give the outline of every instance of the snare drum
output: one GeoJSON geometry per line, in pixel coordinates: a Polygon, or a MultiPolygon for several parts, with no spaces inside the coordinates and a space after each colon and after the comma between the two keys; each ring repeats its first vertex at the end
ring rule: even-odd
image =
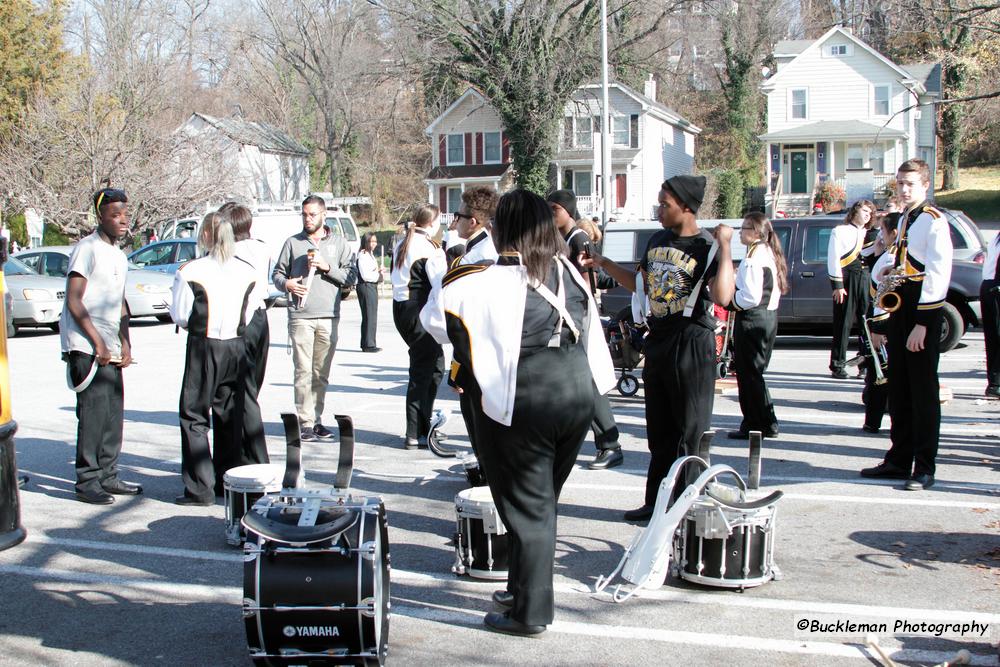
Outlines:
{"type": "Polygon", "coordinates": [[[467,574],[474,578],[494,580],[503,580],[507,578],[508,570],[508,538],[506,529],[497,512],[488,487],[477,486],[460,492],[455,497],[458,532],[455,539],[456,557],[452,570],[455,574],[467,574]]]}
{"type": "Polygon", "coordinates": [[[272,464],[254,464],[232,468],[223,475],[226,516],[225,536],[228,543],[237,546],[243,543],[245,535],[240,522],[248,510],[266,493],[273,493],[281,490],[284,471],[283,466],[272,464]]]}
{"type": "Polygon", "coordinates": [[[383,665],[387,655],[389,623],[389,549],[384,507],[380,499],[347,495],[329,490],[296,490],[287,495],[262,497],[244,520],[248,536],[245,548],[243,613],[250,655],[256,664],[277,665],[346,664],[383,665]]]}
{"type": "Polygon", "coordinates": [[[483,487],[487,485],[487,480],[478,460],[475,455],[469,455],[463,459],[462,463],[465,474],[470,486],[475,487],[483,487]]]}
{"type": "Polygon", "coordinates": [[[682,579],[696,583],[717,587],[742,589],[762,585],[774,577],[773,551],[775,506],[771,505],[752,510],[738,510],[720,505],[710,500],[697,500],[684,518],[674,540],[674,558],[678,568],[677,573],[682,579]]]}

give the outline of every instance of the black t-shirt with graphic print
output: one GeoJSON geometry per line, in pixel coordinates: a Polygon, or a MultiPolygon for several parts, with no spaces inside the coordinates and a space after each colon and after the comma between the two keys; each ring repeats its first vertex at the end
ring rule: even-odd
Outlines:
{"type": "Polygon", "coordinates": [[[653,334],[678,330],[693,323],[714,330],[717,324],[707,283],[717,274],[717,260],[713,260],[707,272],[705,266],[714,237],[703,229],[697,235],[682,237],[669,230],[662,230],[651,238],[640,261],[640,267],[647,273],[646,290],[652,312],[648,319],[650,329],[653,334]],[[684,317],[684,310],[690,295],[703,273],[705,278],[690,318],[684,317]]]}

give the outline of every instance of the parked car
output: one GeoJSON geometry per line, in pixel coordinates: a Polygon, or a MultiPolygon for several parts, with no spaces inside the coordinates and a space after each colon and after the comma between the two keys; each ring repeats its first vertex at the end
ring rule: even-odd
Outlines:
{"type": "MultiPolygon", "coordinates": [[[[170,322],[169,306],[173,277],[160,272],[142,269],[131,263],[126,277],[125,298],[130,317],[155,317],[163,322],[170,322]]],[[[14,255],[30,268],[42,275],[65,278],[67,273],[69,258],[73,250],[72,246],[45,246],[19,252],[14,255]]]]}
{"type": "MultiPolygon", "coordinates": [[[[771,222],[782,243],[788,267],[789,293],[781,298],[778,313],[779,333],[820,332],[829,336],[832,323],[831,291],[826,264],[831,229],[843,221],[840,215],[776,219],[771,222]]],[[[942,351],[947,351],[956,345],[968,327],[978,325],[978,319],[974,306],[978,301],[980,263],[963,259],[955,259],[946,303],[944,307],[944,324],[942,332],[942,351]]],[[[605,256],[633,269],[652,235],[662,228],[657,221],[609,225],[604,235],[603,250],[605,256]]],[[[949,215],[953,239],[958,235],[974,249],[977,236],[981,240],[982,236],[975,224],[965,216],[949,215]],[[959,224],[963,229],[955,230],[959,224]]],[[[603,294],[602,305],[605,314],[615,314],[630,304],[630,294],[621,287],[603,294]]],[[[732,243],[733,260],[739,262],[745,255],[745,248],[739,241],[739,233],[734,233],[732,243]]],[[[712,227],[722,223],[738,228],[740,221],[720,220],[716,221],[698,221],[701,227],[712,227]]]]}
{"type": "Polygon", "coordinates": [[[6,327],[6,334],[8,338],[13,337],[17,334],[13,323],[13,298],[8,288],[5,287],[4,294],[5,319],[6,327]]]}
{"type": "Polygon", "coordinates": [[[197,243],[195,238],[180,238],[153,242],[127,255],[129,260],[139,268],[162,273],[173,274],[181,264],[196,258],[197,254],[197,243]]]}
{"type": "Polygon", "coordinates": [[[13,337],[22,327],[47,327],[57,331],[65,296],[65,279],[55,278],[38,274],[19,260],[11,257],[2,265],[8,291],[12,297],[12,329],[8,326],[8,336],[13,337]]]}

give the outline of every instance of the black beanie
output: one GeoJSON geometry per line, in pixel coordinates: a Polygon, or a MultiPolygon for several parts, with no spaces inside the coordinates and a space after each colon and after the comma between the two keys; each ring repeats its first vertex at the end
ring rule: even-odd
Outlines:
{"type": "Polygon", "coordinates": [[[94,193],[93,199],[95,210],[99,211],[101,207],[113,203],[127,203],[128,201],[126,193],[123,190],[114,188],[104,188],[94,193]]]}
{"type": "Polygon", "coordinates": [[[664,188],[669,190],[683,203],[693,212],[696,214],[703,201],[706,184],[706,178],[701,176],[678,175],[664,181],[664,188]]]}
{"type": "Polygon", "coordinates": [[[564,208],[574,220],[579,218],[575,193],[571,190],[567,189],[553,191],[546,198],[547,202],[557,204],[564,208]]]}

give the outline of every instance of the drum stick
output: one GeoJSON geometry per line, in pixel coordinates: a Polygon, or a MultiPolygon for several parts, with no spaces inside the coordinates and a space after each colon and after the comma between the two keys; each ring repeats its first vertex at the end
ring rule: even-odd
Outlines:
{"type": "Polygon", "coordinates": [[[307,256],[310,264],[304,287],[305,287],[306,292],[302,297],[299,303],[299,309],[304,308],[309,295],[309,291],[312,283],[315,276],[316,270],[314,265],[312,265],[312,261],[315,255],[315,249],[308,249],[307,256]]]}

